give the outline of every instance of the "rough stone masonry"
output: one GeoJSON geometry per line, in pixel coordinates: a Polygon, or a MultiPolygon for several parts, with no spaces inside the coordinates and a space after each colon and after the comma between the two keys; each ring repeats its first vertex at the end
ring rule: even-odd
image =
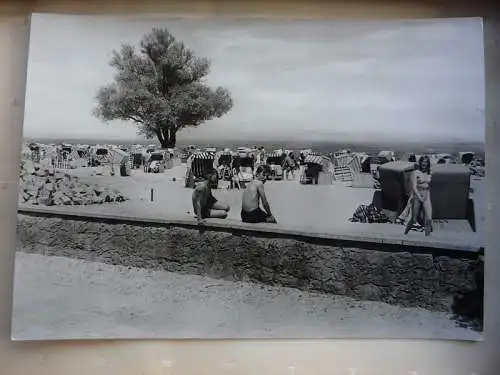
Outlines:
{"type": "Polygon", "coordinates": [[[20,177],[19,200],[20,203],[49,206],[70,205],[81,205],[100,204],[114,202],[122,202],[128,199],[117,191],[95,185],[94,186],[83,183],[76,177],[69,175],[50,167],[43,167],[28,160],[22,160],[21,165],[20,177]]]}
{"type": "Polygon", "coordinates": [[[437,311],[450,311],[455,296],[477,290],[477,274],[483,272],[483,263],[481,259],[458,258],[405,252],[387,252],[348,247],[318,245],[296,240],[234,236],[227,233],[170,227],[149,227],[141,225],[113,224],[31,216],[20,214],[18,226],[18,249],[25,252],[69,257],[118,265],[167,270],[173,272],[203,275],[224,279],[256,282],[348,296],[366,300],[376,300],[408,307],[419,307],[437,311]]]}

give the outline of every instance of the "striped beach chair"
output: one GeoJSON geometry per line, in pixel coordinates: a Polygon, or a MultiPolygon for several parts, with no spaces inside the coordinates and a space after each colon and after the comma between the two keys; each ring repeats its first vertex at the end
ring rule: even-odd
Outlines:
{"type": "Polygon", "coordinates": [[[305,157],[305,163],[308,164],[317,164],[323,167],[324,163],[324,159],[321,155],[317,154],[313,154],[311,153],[305,157]]]}
{"type": "Polygon", "coordinates": [[[72,149],[70,153],[64,152],[55,157],[55,167],[61,169],[69,169],[75,167],[81,163],[82,159],[79,153],[78,153],[76,149],[72,149]]]}
{"type": "Polygon", "coordinates": [[[334,174],[335,180],[345,182],[353,182],[355,175],[361,172],[361,162],[358,156],[350,152],[342,151],[334,154],[334,174]]]}
{"type": "Polygon", "coordinates": [[[212,169],[214,168],[215,154],[208,152],[198,152],[191,155],[187,161],[188,167],[186,172],[185,185],[187,187],[195,188],[196,182],[204,179],[206,174],[212,169]]]}
{"type": "MultiPolygon", "coordinates": [[[[327,177],[325,181],[322,177],[322,184],[326,183],[329,184],[331,183],[333,177],[332,174],[332,163],[329,158],[319,154],[311,153],[305,157],[304,163],[309,167],[319,167],[323,177],[327,177]]],[[[300,181],[303,184],[307,184],[312,182],[310,177],[303,173],[300,181]]]]}
{"type": "Polygon", "coordinates": [[[357,155],[352,155],[351,161],[349,163],[349,167],[351,168],[352,172],[356,174],[361,172],[361,160],[359,156],[357,155]]]}
{"type": "Polygon", "coordinates": [[[268,180],[283,180],[283,170],[282,166],[284,158],[283,154],[276,152],[272,152],[271,153],[267,153],[264,157],[266,169],[267,177],[268,180]]]}

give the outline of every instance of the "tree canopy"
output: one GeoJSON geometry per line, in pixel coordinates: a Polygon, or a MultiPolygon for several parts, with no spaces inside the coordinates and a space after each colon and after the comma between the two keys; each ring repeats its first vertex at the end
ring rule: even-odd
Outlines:
{"type": "Polygon", "coordinates": [[[196,57],[193,51],[187,48],[183,42],[179,41],[166,29],[155,28],[141,39],[139,53],[131,44],[122,44],[120,51],[113,51],[113,56],[109,63],[116,71],[114,82],[99,89],[96,96],[97,105],[93,112],[95,116],[106,122],[117,120],[133,121],[137,124],[139,133],[150,139],[157,138],[163,148],[175,147],[177,132],[186,127],[198,126],[208,120],[221,117],[231,110],[233,103],[229,91],[223,87],[211,88],[206,84],[205,79],[210,69],[210,60],[196,57]]]}

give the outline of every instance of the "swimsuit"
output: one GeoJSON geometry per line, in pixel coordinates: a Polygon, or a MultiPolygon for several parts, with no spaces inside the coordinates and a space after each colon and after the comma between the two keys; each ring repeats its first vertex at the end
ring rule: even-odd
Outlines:
{"type": "Polygon", "coordinates": [[[217,201],[217,199],[210,193],[204,206],[203,208],[202,206],[202,218],[209,218],[210,216],[210,212],[212,208],[217,201]]]}
{"type": "Polygon", "coordinates": [[[417,190],[422,197],[423,197],[425,201],[428,197],[430,192],[431,176],[430,174],[426,174],[421,172],[422,171],[416,171],[415,178],[416,176],[416,184],[417,190]]]}
{"type": "Polygon", "coordinates": [[[247,211],[243,210],[241,212],[241,218],[243,222],[248,223],[261,223],[266,221],[266,219],[271,215],[269,215],[265,212],[259,208],[256,209],[251,211],[247,211]]]}
{"type": "Polygon", "coordinates": [[[419,171],[416,172],[416,177],[417,189],[420,190],[427,190],[429,189],[429,185],[431,181],[431,175],[429,174],[425,174],[419,171]]]}

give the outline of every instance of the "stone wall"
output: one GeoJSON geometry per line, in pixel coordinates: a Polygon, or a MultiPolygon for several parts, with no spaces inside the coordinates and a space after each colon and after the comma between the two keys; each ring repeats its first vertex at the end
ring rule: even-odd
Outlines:
{"type": "Polygon", "coordinates": [[[196,274],[232,280],[258,282],[349,296],[365,300],[376,300],[408,307],[421,307],[433,310],[450,311],[455,296],[475,290],[478,272],[482,274],[483,264],[481,259],[404,252],[391,252],[330,245],[319,245],[292,239],[237,236],[226,233],[174,227],[150,227],[128,224],[111,224],[54,218],[19,215],[18,234],[18,249],[25,252],[64,256],[119,265],[159,269],[175,272],[196,274]]]}

